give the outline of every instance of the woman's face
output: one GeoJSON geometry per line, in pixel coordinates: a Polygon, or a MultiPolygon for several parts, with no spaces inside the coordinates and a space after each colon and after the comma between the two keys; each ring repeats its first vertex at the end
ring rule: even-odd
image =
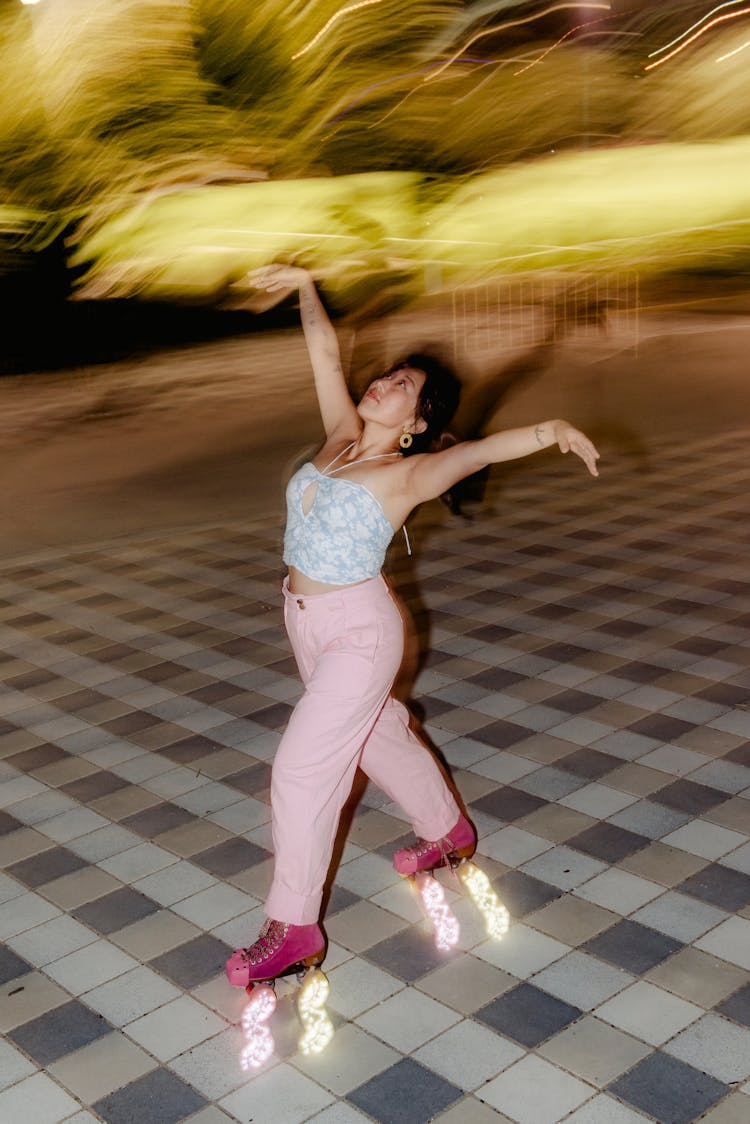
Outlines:
{"type": "Polygon", "coordinates": [[[408,425],[413,432],[419,432],[425,428],[425,423],[418,415],[419,397],[426,378],[425,373],[415,368],[403,367],[378,377],[370,383],[357,408],[361,418],[365,421],[376,421],[386,426],[400,429],[408,425]]]}

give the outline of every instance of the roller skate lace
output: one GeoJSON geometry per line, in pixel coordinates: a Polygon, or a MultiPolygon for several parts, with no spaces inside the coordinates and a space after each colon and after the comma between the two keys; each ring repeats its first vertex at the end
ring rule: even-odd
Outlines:
{"type": "Polygon", "coordinates": [[[257,939],[251,947],[242,950],[242,955],[245,962],[253,966],[258,966],[275,954],[287,936],[289,924],[268,918],[264,924],[257,939]]]}

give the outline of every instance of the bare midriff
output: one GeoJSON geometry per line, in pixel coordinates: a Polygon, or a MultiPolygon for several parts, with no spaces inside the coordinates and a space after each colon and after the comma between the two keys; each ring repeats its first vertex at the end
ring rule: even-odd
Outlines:
{"type": "Polygon", "coordinates": [[[288,587],[291,593],[295,594],[311,596],[325,593],[340,589],[351,588],[356,585],[362,584],[361,582],[338,585],[316,581],[295,568],[290,566],[288,570],[288,587]]]}

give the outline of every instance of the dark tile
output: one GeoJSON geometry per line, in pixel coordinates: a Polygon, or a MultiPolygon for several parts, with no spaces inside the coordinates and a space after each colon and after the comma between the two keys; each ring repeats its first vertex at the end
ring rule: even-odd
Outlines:
{"type": "Polygon", "coordinates": [[[455,704],[446,701],[431,695],[420,696],[419,705],[423,713],[423,721],[429,721],[455,709],[455,704]]]}
{"type": "Polygon", "coordinates": [[[7,764],[20,771],[27,773],[58,761],[71,755],[58,746],[47,743],[43,743],[37,746],[23,751],[6,758],[7,764]]]}
{"type": "MultiPolygon", "coordinates": [[[[571,714],[580,714],[601,704],[601,698],[581,691],[571,689],[559,693],[547,699],[545,704],[571,714]]],[[[544,650],[534,652],[535,656],[544,656],[544,650]]]]}
{"type": "MultiPolygon", "coordinates": [[[[33,966],[4,945],[0,943],[0,985],[3,985],[15,979],[35,970],[33,966]]],[[[6,903],[5,908],[10,908],[10,903],[6,903]]]]}
{"type": "Polygon", "coordinates": [[[103,1018],[78,1001],[74,1000],[53,1009],[34,1019],[17,1027],[8,1033],[8,1037],[19,1046],[41,1066],[45,1066],[111,1032],[113,1029],[103,1018]]]}
{"type": "Polygon", "coordinates": [[[486,794],[471,803],[470,807],[493,816],[501,821],[512,822],[527,815],[550,803],[542,798],[509,786],[504,786],[494,791],[486,794]]]}
{"type": "Polygon", "coordinates": [[[234,696],[241,690],[235,685],[220,681],[216,681],[205,685],[189,693],[189,696],[208,705],[212,705],[216,703],[220,703],[226,699],[234,696]]]}
{"type": "Polygon", "coordinates": [[[718,790],[686,779],[681,779],[650,795],[650,800],[693,816],[697,816],[730,799],[730,794],[718,790]]]}
{"type": "Polygon", "coordinates": [[[382,1124],[426,1124],[464,1096],[462,1091],[433,1072],[410,1058],[405,1058],[396,1064],[347,1094],[345,1099],[382,1124]]]}
{"type": "Polygon", "coordinates": [[[437,950],[431,934],[420,927],[412,927],[380,942],[363,951],[361,955],[371,962],[407,982],[413,982],[446,962],[449,957],[443,952],[437,950]]]}
{"type": "Polygon", "coordinates": [[[559,887],[547,883],[518,870],[511,870],[495,882],[494,887],[500,899],[512,917],[519,919],[562,896],[563,892],[559,887]]]}
{"type": "Polygon", "coordinates": [[[514,634],[511,630],[502,626],[495,624],[487,624],[471,630],[467,635],[486,643],[492,644],[504,641],[514,634]]]}
{"type": "Polygon", "coordinates": [[[750,742],[747,742],[742,745],[736,747],[725,755],[724,759],[729,760],[736,764],[750,767],[750,742]]]}
{"type": "Polygon", "coordinates": [[[604,932],[591,939],[582,946],[585,951],[593,954],[603,960],[636,975],[641,975],[684,947],[683,943],[631,920],[622,920],[604,932]]]}
{"type": "Polygon", "coordinates": [[[222,778],[222,783],[227,784],[248,795],[255,796],[270,789],[271,779],[271,766],[263,762],[260,762],[236,773],[222,778]]]}
{"type": "Polygon", "coordinates": [[[353,905],[362,900],[360,896],[339,885],[334,884],[331,890],[325,909],[325,916],[329,917],[353,905]]]}
{"type": "Polygon", "coordinates": [[[615,675],[619,678],[624,678],[631,681],[639,683],[651,683],[669,672],[664,668],[637,661],[631,661],[620,666],[612,670],[611,674],[615,675]]]}
{"type": "Polygon", "coordinates": [[[732,683],[720,682],[711,685],[695,693],[695,697],[730,708],[745,706],[750,703],[750,689],[732,683]]]}
{"type": "MultiPolygon", "coordinates": [[[[150,966],[182,988],[189,990],[210,979],[224,973],[226,960],[233,950],[227,944],[208,934],[203,934],[162,954],[149,962],[150,966]]],[[[253,938],[249,933],[248,944],[252,943],[253,938]]]]}
{"type": "Polygon", "coordinates": [[[473,731],[470,736],[474,739],[497,748],[508,748],[529,737],[532,732],[527,728],[501,719],[473,731]]]}
{"type": "Polygon", "coordinates": [[[55,699],[53,704],[60,709],[70,713],[76,713],[99,704],[111,701],[109,697],[91,689],[82,689],[55,699]]]}
{"type": "Polygon", "coordinates": [[[146,838],[151,839],[167,831],[194,821],[198,818],[185,809],[169,802],[165,802],[148,808],[121,821],[124,826],[146,838]]]}
{"type": "Polygon", "coordinates": [[[692,731],[696,728],[695,724],[667,715],[659,713],[654,713],[631,724],[626,728],[633,732],[663,742],[675,742],[679,737],[692,731]]]}
{"type": "Polygon", "coordinates": [[[738,1023],[750,1028],[750,982],[716,1007],[717,1011],[738,1023]]]}
{"type": "MultiPolygon", "coordinates": [[[[596,780],[606,775],[622,765],[622,760],[593,749],[583,748],[572,753],[556,762],[557,767],[590,780],[596,780]]],[[[556,706],[556,698],[548,700],[548,705],[556,706]]]]}
{"type": "Polygon", "coordinates": [[[518,673],[502,668],[491,667],[468,677],[468,681],[487,688],[487,692],[501,691],[505,688],[523,681],[526,677],[518,673]]]}
{"type": "Polygon", "coordinates": [[[35,888],[53,880],[83,868],[88,865],[85,861],[66,848],[57,846],[26,859],[18,862],[7,868],[9,874],[31,888],[35,888]]]}
{"type": "Polygon", "coordinates": [[[160,723],[161,719],[145,711],[135,710],[129,714],[125,714],[113,719],[103,722],[102,726],[109,731],[119,737],[127,738],[129,734],[140,732],[160,723]]]}
{"type": "Polygon", "coordinates": [[[655,1052],[609,1086],[607,1091],[639,1110],[648,1114],[663,1124],[690,1124],[731,1091],[731,1087],[668,1055],[655,1052]]]}
{"type": "Polygon", "coordinates": [[[201,735],[194,735],[175,742],[162,748],[159,752],[176,763],[183,764],[188,764],[222,748],[215,742],[201,735]]]}
{"type": "Polygon", "coordinates": [[[238,873],[272,857],[270,852],[245,839],[239,838],[232,838],[197,854],[191,855],[191,862],[217,876],[224,878],[238,873]]]}
{"type": "Polygon", "coordinates": [[[613,864],[645,847],[651,843],[651,838],[627,830],[606,822],[601,822],[594,825],[566,841],[566,845],[606,862],[613,864]]]}
{"type": "Polygon", "coordinates": [[[279,702],[273,705],[252,712],[252,720],[270,729],[275,730],[283,729],[286,725],[294,707],[287,703],[279,702]]]}
{"type": "Polygon", "coordinates": [[[67,795],[81,803],[88,803],[101,797],[105,796],[129,786],[129,782],[105,769],[60,786],[60,790],[67,795]]]}
{"type": "Polygon", "coordinates": [[[158,1068],[101,1099],[90,1107],[108,1124],[176,1124],[202,1109],[208,1102],[191,1087],[184,1082],[171,1071],[164,1068],[158,1068]]]}
{"type": "Polygon", "coordinates": [[[0,837],[26,826],[12,815],[4,811],[0,811],[0,837]]]}
{"type": "Polygon", "coordinates": [[[103,934],[109,934],[159,911],[160,906],[151,899],[129,887],[123,887],[70,911],[72,915],[81,922],[103,934]]]}
{"type": "Polygon", "coordinates": [[[474,1018],[498,1032],[528,1048],[534,1048],[578,1019],[583,1011],[527,983],[523,983],[475,1012],[474,1018]]]}
{"type": "Polygon", "coordinates": [[[566,664],[570,663],[576,659],[589,655],[589,650],[573,644],[561,643],[554,643],[540,649],[536,649],[535,654],[549,660],[559,663],[566,664]]]}
{"type": "Polygon", "coordinates": [[[713,862],[689,877],[675,889],[691,895],[731,913],[738,911],[750,903],[750,875],[729,868],[713,862]]]}

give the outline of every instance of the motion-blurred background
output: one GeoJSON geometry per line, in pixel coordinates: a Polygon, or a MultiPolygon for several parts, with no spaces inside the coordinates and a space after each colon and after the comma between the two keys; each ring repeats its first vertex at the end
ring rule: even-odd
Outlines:
{"type": "MultiPolygon", "coordinates": [[[[3,0],[0,4],[0,283],[4,314],[2,372],[34,379],[3,379],[3,463],[10,552],[74,533],[54,528],[60,488],[81,498],[124,476],[123,459],[148,474],[146,508],[156,522],[205,515],[200,498],[240,511],[250,463],[270,473],[317,430],[291,301],[272,309],[248,287],[246,271],[275,260],[293,260],[313,269],[339,329],[355,382],[404,345],[436,339],[474,378],[496,378],[495,404],[557,366],[548,413],[572,406],[582,421],[617,428],[629,403],[647,426],[670,406],[705,425],[704,398],[725,404],[735,391],[721,382],[744,363],[744,314],[750,247],[750,4],[637,0],[573,3],[462,0],[3,0]],[[704,354],[697,342],[652,361],[648,338],[664,339],[666,315],[677,338],[731,318],[704,354]],[[600,380],[574,395],[559,363],[583,366],[609,361],[608,399],[600,380]],[[646,404],[634,382],[647,368],[672,381],[646,404]],[[46,500],[23,503],[31,481],[46,500]],[[175,508],[174,484],[186,490],[175,508]]],[[[90,537],[126,530],[133,507],[118,488],[82,531],[90,537]]],[[[488,418],[465,418],[467,431],[488,418]]]]}

